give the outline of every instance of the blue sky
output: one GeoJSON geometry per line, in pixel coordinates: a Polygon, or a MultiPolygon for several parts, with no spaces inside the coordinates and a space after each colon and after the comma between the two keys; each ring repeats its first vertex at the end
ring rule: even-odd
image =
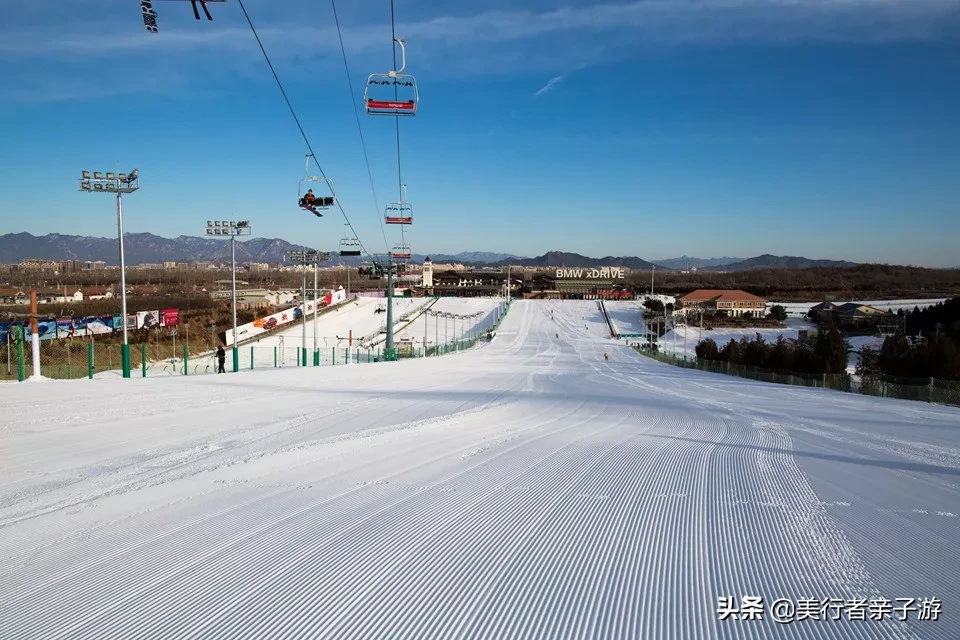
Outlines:
{"type": "MultiPolygon", "coordinates": [[[[536,255],[555,248],[591,255],[635,255],[647,258],[774,254],[942,266],[960,264],[960,118],[960,4],[955,0],[655,0],[607,2],[396,0],[397,34],[408,39],[408,72],[417,77],[421,96],[419,114],[401,121],[402,172],[416,217],[407,239],[416,253],[482,250],[536,255]]],[[[338,211],[318,220],[294,204],[306,149],[235,0],[210,5],[216,21],[195,21],[188,2],[155,1],[161,33],[145,32],[136,1],[84,0],[82,13],[55,2],[4,0],[0,13],[0,231],[111,236],[116,230],[111,199],[75,191],[79,169],[140,168],[141,190],[125,200],[125,229],[167,236],[199,234],[208,218],[250,218],[257,236],[278,237],[332,250],[345,229],[338,211]]],[[[244,0],[324,168],[365,246],[378,253],[401,238],[397,227],[381,227],[383,205],[398,198],[394,119],[361,115],[377,197],[371,192],[329,2],[244,0]]],[[[339,11],[357,104],[367,75],[392,66],[388,0],[340,0],[339,11]]]]}

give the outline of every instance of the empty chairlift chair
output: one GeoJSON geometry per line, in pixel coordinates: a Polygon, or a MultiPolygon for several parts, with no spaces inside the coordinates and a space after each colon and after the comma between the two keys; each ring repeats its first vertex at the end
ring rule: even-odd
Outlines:
{"type": "Polygon", "coordinates": [[[340,240],[339,249],[339,255],[342,257],[355,257],[361,255],[361,246],[359,240],[350,233],[349,232],[349,225],[348,230],[344,237],[340,240]]]}
{"type": "Polygon", "coordinates": [[[412,205],[406,201],[406,186],[404,183],[401,187],[401,197],[400,201],[389,203],[385,208],[385,220],[386,224],[399,224],[408,225],[413,223],[413,212],[412,205]]]}
{"type": "Polygon", "coordinates": [[[400,69],[383,74],[370,74],[364,92],[364,100],[367,114],[372,115],[403,116],[416,116],[419,98],[416,80],[413,76],[402,73],[406,67],[405,54],[405,39],[395,38],[394,42],[400,45],[402,63],[400,69]]]}
{"type": "Polygon", "coordinates": [[[392,248],[391,257],[396,261],[405,261],[411,259],[411,250],[408,244],[404,243],[399,243],[392,248]]]}

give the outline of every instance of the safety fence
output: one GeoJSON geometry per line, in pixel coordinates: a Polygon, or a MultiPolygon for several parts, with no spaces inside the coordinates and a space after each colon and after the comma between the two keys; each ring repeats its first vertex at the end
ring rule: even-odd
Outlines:
{"type": "MultiPolygon", "coordinates": [[[[466,336],[448,343],[430,346],[404,344],[389,354],[383,347],[336,346],[318,348],[242,346],[225,350],[224,372],[277,368],[332,366],[373,363],[399,359],[429,357],[462,351],[492,338],[510,307],[509,302],[501,313],[494,312],[492,325],[487,328],[477,327],[466,336]]],[[[122,375],[122,345],[76,339],[72,340],[46,341],[40,343],[40,373],[44,378],[71,379],[118,377],[122,375]]],[[[218,373],[219,365],[214,352],[190,353],[190,344],[145,343],[129,345],[131,377],[187,376],[218,373]]],[[[0,342],[0,381],[23,381],[34,375],[30,343],[0,342]]]]}
{"type": "Polygon", "coordinates": [[[848,374],[808,374],[766,369],[750,366],[680,356],[637,348],[641,354],[659,361],[676,366],[707,371],[779,384],[824,388],[859,394],[960,406],[960,381],[937,380],[933,378],[919,379],[884,376],[879,378],[862,378],[848,374]]]}

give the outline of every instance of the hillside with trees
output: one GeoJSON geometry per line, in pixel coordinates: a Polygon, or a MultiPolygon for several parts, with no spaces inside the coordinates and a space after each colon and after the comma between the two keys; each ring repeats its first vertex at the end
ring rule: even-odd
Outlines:
{"type": "MultiPolygon", "coordinates": [[[[850,267],[824,267],[804,269],[759,269],[721,273],[706,271],[686,272],[656,270],[655,276],[655,291],[685,294],[696,289],[741,289],[770,300],[795,301],[822,301],[825,295],[831,295],[840,300],[870,300],[924,298],[946,298],[960,295],[960,271],[902,266],[873,264],[850,267]]],[[[630,273],[628,281],[643,291],[650,287],[650,271],[630,273]]]]}

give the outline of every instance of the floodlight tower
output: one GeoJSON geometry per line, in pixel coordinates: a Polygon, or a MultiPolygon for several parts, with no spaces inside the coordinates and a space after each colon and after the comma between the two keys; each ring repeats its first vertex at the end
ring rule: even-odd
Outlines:
{"type": "Polygon", "coordinates": [[[317,349],[317,293],[317,269],[319,262],[330,260],[330,253],[311,249],[306,250],[289,250],[287,255],[291,262],[302,267],[302,293],[301,297],[302,335],[302,347],[305,360],[306,348],[306,267],[310,265],[314,266],[314,293],[313,297],[314,303],[314,354],[317,349]]]}
{"type": "Polygon", "coordinates": [[[239,353],[237,343],[237,315],[235,238],[239,236],[250,236],[253,231],[249,220],[238,221],[230,220],[207,220],[206,235],[216,237],[229,237],[231,245],[232,302],[232,344],[233,372],[239,372],[239,353]]]}
{"type": "Polygon", "coordinates": [[[130,352],[128,340],[125,274],[125,261],[123,240],[122,197],[123,193],[132,193],[139,189],[139,171],[135,168],[129,174],[108,172],[82,170],[78,188],[80,192],[97,193],[116,193],[120,271],[122,331],[123,333],[122,360],[123,378],[130,378],[130,352]]]}

